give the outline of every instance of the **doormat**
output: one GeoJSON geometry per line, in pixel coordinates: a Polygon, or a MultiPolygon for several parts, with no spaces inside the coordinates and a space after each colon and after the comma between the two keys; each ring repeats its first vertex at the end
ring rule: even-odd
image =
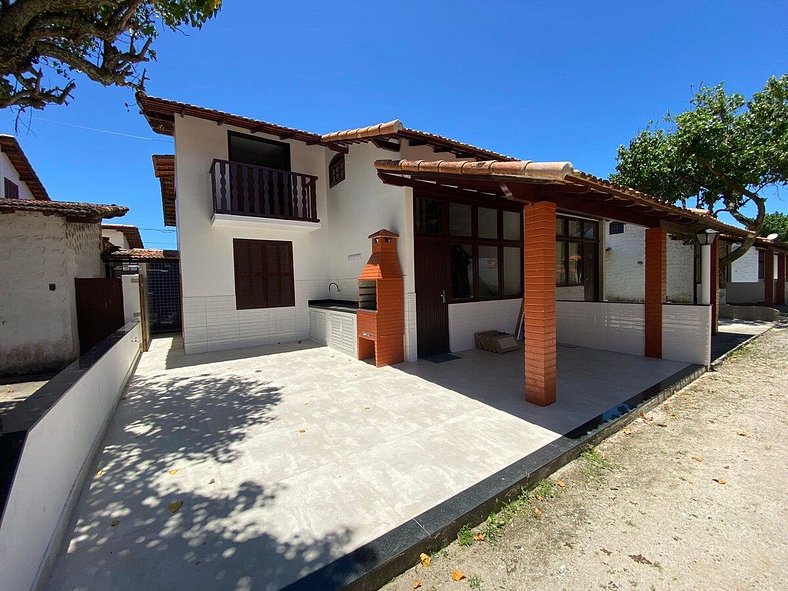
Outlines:
{"type": "Polygon", "coordinates": [[[428,361],[434,363],[442,363],[458,359],[461,357],[446,353],[441,353],[443,354],[438,354],[422,358],[423,360],[428,361]]]}

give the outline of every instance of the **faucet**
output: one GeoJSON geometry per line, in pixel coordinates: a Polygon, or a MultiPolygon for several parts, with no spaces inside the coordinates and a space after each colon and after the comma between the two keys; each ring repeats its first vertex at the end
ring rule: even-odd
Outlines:
{"type": "Polygon", "coordinates": [[[331,287],[332,285],[336,286],[337,292],[337,293],[341,292],[341,290],[339,286],[336,282],[331,282],[328,287],[329,294],[330,296],[331,291],[331,287]]]}

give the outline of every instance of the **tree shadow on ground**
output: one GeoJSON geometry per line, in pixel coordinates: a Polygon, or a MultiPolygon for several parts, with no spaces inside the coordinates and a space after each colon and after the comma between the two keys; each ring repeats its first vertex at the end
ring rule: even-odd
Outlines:
{"type": "Polygon", "coordinates": [[[354,533],[345,527],[321,536],[296,526],[287,511],[273,512],[273,504],[283,489],[268,488],[255,481],[255,466],[247,461],[248,451],[239,446],[250,430],[274,420],[273,409],[281,402],[281,390],[259,378],[219,374],[191,375],[181,370],[135,377],[122,398],[85,485],[49,581],[47,589],[232,589],[278,589],[343,554],[354,533]]]}

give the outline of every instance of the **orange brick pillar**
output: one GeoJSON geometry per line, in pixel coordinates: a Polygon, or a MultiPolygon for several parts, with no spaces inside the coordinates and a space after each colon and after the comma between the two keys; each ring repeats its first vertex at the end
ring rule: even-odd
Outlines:
{"type": "Polygon", "coordinates": [[[525,397],[528,402],[542,406],[553,404],[556,400],[556,376],[557,370],[556,347],[556,298],[555,269],[556,234],[556,207],[553,203],[539,202],[524,207],[524,335],[525,397]]]}
{"type": "Polygon", "coordinates": [[[766,306],[773,306],[775,302],[774,293],[774,252],[768,248],[764,254],[764,301],[766,306]]]}
{"type": "Polygon", "coordinates": [[[776,290],[776,303],[779,305],[786,305],[785,293],[786,273],[786,256],[783,252],[777,255],[778,267],[778,276],[776,290]]]}
{"type": "Polygon", "coordinates": [[[717,238],[711,244],[710,295],[710,302],[712,310],[711,325],[711,335],[718,335],[719,305],[719,273],[718,242],[717,238]]]}
{"type": "Polygon", "coordinates": [[[667,256],[666,252],[667,234],[662,228],[648,228],[645,233],[645,355],[649,357],[662,358],[662,323],[663,305],[666,300],[667,268],[667,256]]]}

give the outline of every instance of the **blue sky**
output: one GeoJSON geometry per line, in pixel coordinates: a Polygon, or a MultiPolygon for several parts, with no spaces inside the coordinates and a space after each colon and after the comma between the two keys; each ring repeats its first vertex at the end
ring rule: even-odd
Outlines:
{"type": "MultiPolygon", "coordinates": [[[[572,161],[576,167],[604,177],[614,170],[616,149],[650,121],[685,108],[697,84],[724,81],[728,90],[751,95],[772,75],[788,72],[788,4],[784,2],[524,2],[405,1],[393,2],[260,2],[249,0],[227,0],[220,14],[202,30],[164,34],[155,45],[159,60],[148,65],[148,93],[318,132],[357,127],[398,118],[408,126],[437,133],[525,159],[572,161]]],[[[164,232],[158,183],[153,176],[150,154],[172,152],[171,138],[154,134],[138,111],[129,89],[108,89],[81,79],[71,104],[25,115],[18,138],[54,199],[126,204],[132,211],[121,221],[141,226],[147,247],[166,248],[175,246],[175,233],[164,232]]],[[[0,111],[0,132],[14,133],[14,114],[0,111]]],[[[786,191],[768,201],[770,211],[788,211],[786,191]]]]}

